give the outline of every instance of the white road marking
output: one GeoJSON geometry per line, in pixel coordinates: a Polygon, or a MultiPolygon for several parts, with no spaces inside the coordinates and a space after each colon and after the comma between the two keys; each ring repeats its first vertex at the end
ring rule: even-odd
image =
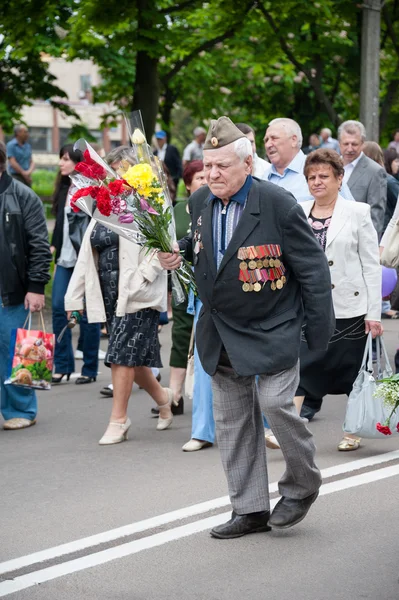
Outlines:
{"type": "MultiPolygon", "coordinates": [[[[146,531],[151,529],[227,506],[229,506],[230,502],[228,495],[173,511],[134,523],[60,545],[21,557],[0,563],[0,575],[42,562],[75,552],[84,550],[105,543],[146,531]]],[[[394,460],[399,459],[399,450],[337,465],[322,470],[323,479],[329,478],[394,460]]],[[[274,494],[278,489],[278,484],[275,482],[269,485],[269,492],[274,494]]]]}
{"type": "MultiPolygon", "coordinates": [[[[0,597],[2,597],[57,578],[107,563],[111,561],[135,554],[148,549],[160,546],[169,542],[187,537],[211,528],[222,523],[230,516],[230,511],[178,527],[167,531],[152,535],[99,552],[50,567],[0,583],[0,597]]],[[[338,481],[325,484],[321,487],[320,494],[325,495],[399,475],[399,465],[396,465],[357,475],[338,481]]],[[[271,503],[272,507],[277,503],[277,499],[271,503]]]]}

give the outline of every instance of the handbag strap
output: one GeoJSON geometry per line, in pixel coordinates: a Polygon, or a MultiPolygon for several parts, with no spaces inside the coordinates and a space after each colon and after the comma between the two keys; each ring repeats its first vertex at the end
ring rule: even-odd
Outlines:
{"type": "Polygon", "coordinates": [[[369,332],[366,343],[361,366],[360,371],[366,370],[370,373],[373,373],[372,356],[372,336],[371,332],[369,332]]]}
{"type": "Polygon", "coordinates": [[[385,371],[387,376],[391,376],[393,372],[389,359],[389,358],[384,341],[383,336],[377,336],[376,339],[377,361],[377,369],[378,379],[382,379],[384,376],[384,374],[381,363],[381,351],[384,356],[385,367],[385,371]]]}
{"type": "MultiPolygon", "coordinates": [[[[32,323],[32,313],[30,310],[25,320],[23,327],[23,329],[25,329],[28,322],[28,331],[32,330],[31,329],[32,323]]],[[[42,311],[39,311],[42,328],[42,330],[45,334],[46,332],[45,325],[43,316],[42,311]]]]}

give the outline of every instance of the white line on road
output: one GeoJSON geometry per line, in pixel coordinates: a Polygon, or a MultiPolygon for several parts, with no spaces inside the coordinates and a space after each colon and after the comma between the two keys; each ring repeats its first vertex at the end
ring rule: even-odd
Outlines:
{"type": "MultiPolygon", "coordinates": [[[[169,542],[184,538],[211,528],[222,523],[230,516],[230,512],[228,512],[194,522],[163,532],[155,534],[102,551],[50,567],[0,583],[0,597],[2,597],[57,578],[107,563],[111,561],[135,554],[148,549],[160,546],[169,542]]],[[[321,496],[399,475],[399,465],[396,465],[357,475],[341,480],[325,484],[320,489],[321,496]]],[[[276,504],[277,500],[272,501],[272,507],[276,504]]]]}
{"type": "MultiPolygon", "coordinates": [[[[57,558],[64,555],[85,550],[101,544],[110,542],[124,537],[129,536],[161,526],[221,508],[230,505],[229,496],[225,496],[173,511],[134,523],[60,545],[21,557],[0,563],[0,574],[8,573],[38,563],[57,558]]],[[[323,479],[325,479],[399,459],[399,451],[390,452],[333,466],[322,470],[323,479]]],[[[272,483],[269,487],[270,494],[278,491],[278,483],[272,483]]]]}

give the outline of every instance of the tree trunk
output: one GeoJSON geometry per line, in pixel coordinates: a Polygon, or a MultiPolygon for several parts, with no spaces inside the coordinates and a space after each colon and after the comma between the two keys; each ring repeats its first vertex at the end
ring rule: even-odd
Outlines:
{"type": "Polygon", "coordinates": [[[158,58],[151,58],[145,51],[138,51],[136,59],[136,74],[134,86],[134,92],[132,104],[132,111],[141,110],[142,117],[146,136],[149,143],[154,132],[158,112],[158,108],[160,89],[160,84],[158,76],[158,58]]]}
{"type": "Polygon", "coordinates": [[[174,103],[176,99],[176,94],[171,91],[171,88],[167,87],[164,94],[165,101],[161,109],[161,117],[163,122],[164,128],[167,133],[169,143],[171,140],[171,115],[173,108],[174,103]]]}

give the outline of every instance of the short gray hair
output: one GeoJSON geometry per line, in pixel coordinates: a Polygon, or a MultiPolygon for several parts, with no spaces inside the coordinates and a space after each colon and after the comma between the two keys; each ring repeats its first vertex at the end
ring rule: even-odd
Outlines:
{"type": "Polygon", "coordinates": [[[193,132],[194,136],[196,137],[202,134],[206,134],[207,133],[205,129],[204,128],[199,126],[200,127],[196,127],[193,132]]]}
{"type": "Polygon", "coordinates": [[[351,135],[355,135],[358,133],[360,133],[363,143],[366,139],[366,130],[364,126],[360,121],[352,120],[347,120],[340,125],[338,129],[338,138],[339,140],[343,132],[351,135]]]}
{"type": "Polygon", "coordinates": [[[303,138],[301,129],[298,123],[292,119],[288,118],[276,118],[269,122],[268,127],[275,125],[279,125],[283,127],[287,134],[297,137],[297,144],[298,148],[302,147],[303,138]]]}
{"type": "Polygon", "coordinates": [[[331,129],[330,129],[326,127],[324,129],[323,127],[320,133],[322,134],[323,132],[327,132],[327,133],[330,137],[332,134],[332,133],[331,129]]]}
{"type": "Polygon", "coordinates": [[[238,139],[233,142],[234,146],[234,150],[240,160],[240,162],[244,162],[247,157],[249,156],[253,157],[252,147],[251,143],[247,137],[243,137],[238,139]]]}
{"type": "Polygon", "coordinates": [[[19,125],[15,125],[13,131],[14,131],[14,135],[16,135],[23,129],[27,130],[27,128],[26,126],[22,124],[17,124],[19,125]]]}

